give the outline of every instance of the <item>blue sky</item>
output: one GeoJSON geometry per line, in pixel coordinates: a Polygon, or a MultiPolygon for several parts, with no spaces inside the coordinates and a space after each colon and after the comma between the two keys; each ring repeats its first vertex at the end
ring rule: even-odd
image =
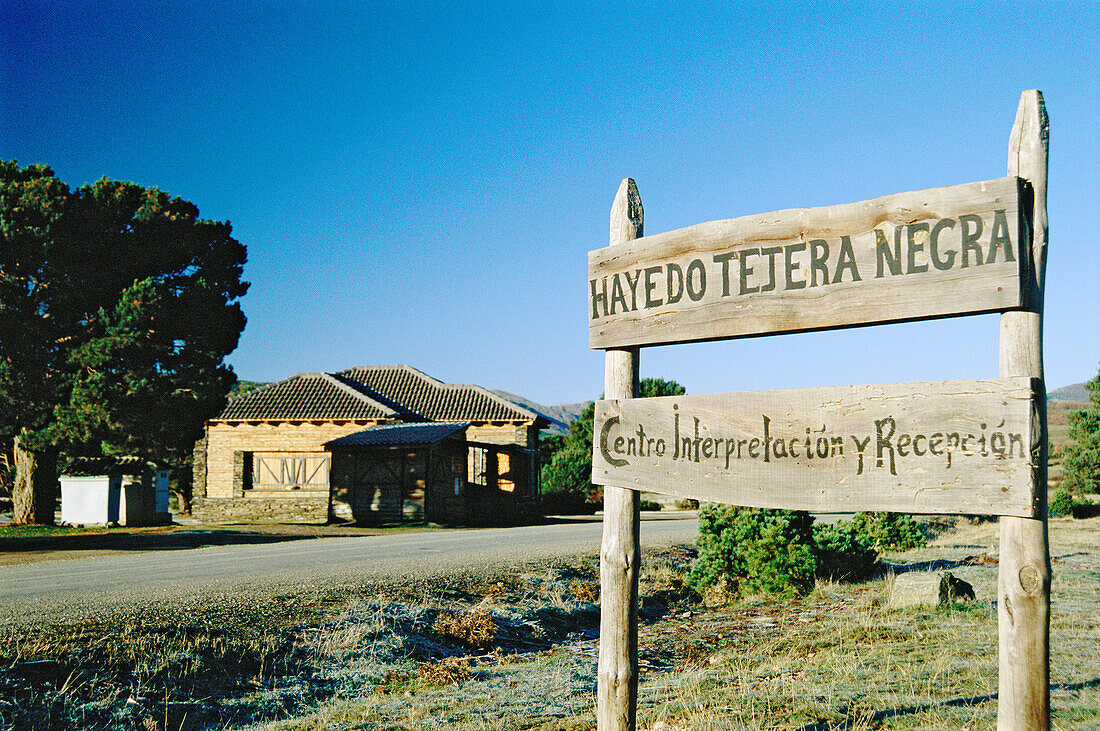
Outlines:
{"type": "MultiPolygon", "coordinates": [[[[204,217],[229,221],[248,250],[247,328],[229,361],[243,379],[266,380],[360,364],[408,363],[446,381],[505,389],[547,404],[590,399],[602,390],[602,352],[587,349],[586,251],[606,245],[609,207],[621,178],[634,177],[642,195],[647,233],[782,208],[828,205],[1005,175],[1009,133],[1021,91],[1041,88],[1051,117],[1050,230],[1045,347],[1049,388],[1093,377],[1100,361],[1100,249],[1096,234],[1100,197],[1100,26],[1091,3],[805,3],[799,4],[551,3],[72,3],[5,1],[0,9],[0,157],[49,164],[72,186],[106,176],[158,187],[197,203],[204,217]]],[[[941,321],[642,350],[641,375],[675,378],[692,393],[997,376],[997,315],[941,321]]]]}

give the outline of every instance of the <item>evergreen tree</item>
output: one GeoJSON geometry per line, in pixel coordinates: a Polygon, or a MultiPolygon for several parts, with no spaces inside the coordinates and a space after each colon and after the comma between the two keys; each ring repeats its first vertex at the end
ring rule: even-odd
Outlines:
{"type": "Polygon", "coordinates": [[[1064,487],[1071,495],[1077,496],[1087,493],[1100,493],[1100,373],[1095,377],[1086,383],[1084,387],[1088,390],[1091,403],[1090,408],[1070,413],[1068,417],[1069,427],[1068,437],[1073,441],[1067,446],[1063,463],[1064,487]]]}
{"type": "Polygon", "coordinates": [[[249,286],[241,280],[246,249],[232,237],[230,224],[199,219],[197,206],[154,189],[105,179],[72,191],[45,166],[19,167],[15,161],[0,161],[0,433],[14,442],[17,472],[13,493],[15,523],[52,523],[59,452],[71,455],[137,455],[180,467],[184,462],[205,421],[219,411],[236,376],[222,361],[235,347],[246,320],[237,301],[249,286]]]}
{"type": "MultiPolygon", "coordinates": [[[[563,493],[572,497],[578,506],[594,492],[591,482],[594,418],[595,403],[591,403],[571,424],[569,433],[560,447],[542,469],[541,484],[545,493],[563,493]]],[[[640,380],[638,394],[641,398],[682,395],[687,392],[682,386],[674,381],[657,378],[649,378],[640,380]]]]}

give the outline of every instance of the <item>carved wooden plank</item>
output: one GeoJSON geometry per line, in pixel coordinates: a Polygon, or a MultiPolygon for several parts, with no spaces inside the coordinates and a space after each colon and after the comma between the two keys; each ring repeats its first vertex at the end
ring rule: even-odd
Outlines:
{"type": "Polygon", "coordinates": [[[590,348],[605,348],[741,337],[771,333],[804,331],[1008,310],[1021,306],[1022,225],[1018,179],[1007,178],[897,194],[860,202],[829,207],[789,210],[705,223],[589,252],[588,310],[590,348]]]}
{"type": "Polygon", "coordinates": [[[737,505],[835,512],[882,510],[912,513],[939,513],[1031,516],[1035,513],[1033,447],[1039,431],[1033,423],[1034,383],[1029,377],[1000,379],[767,391],[597,402],[592,482],[737,505]]]}

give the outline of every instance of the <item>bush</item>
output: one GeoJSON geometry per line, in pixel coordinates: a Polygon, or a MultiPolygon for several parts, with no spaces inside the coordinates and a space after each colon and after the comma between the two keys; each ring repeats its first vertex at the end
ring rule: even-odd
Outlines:
{"type": "MultiPolygon", "coordinates": [[[[1068,416],[1069,429],[1068,436],[1071,441],[1066,447],[1063,465],[1063,473],[1065,477],[1065,486],[1071,494],[1080,496],[1090,493],[1100,493],[1100,372],[1098,375],[1083,385],[1089,393],[1090,404],[1087,409],[1071,412],[1068,416]]],[[[1087,505],[1082,501],[1078,500],[1077,505],[1087,505]]]]}
{"type": "Polygon", "coordinates": [[[816,577],[838,580],[858,580],[871,576],[877,565],[877,551],[863,529],[869,523],[852,521],[829,525],[813,526],[814,519],[805,512],[705,504],[699,514],[698,558],[688,578],[690,587],[701,595],[710,587],[724,580],[738,594],[802,595],[811,591],[816,577]]]}
{"type": "Polygon", "coordinates": [[[422,682],[432,685],[457,685],[471,676],[469,662],[466,658],[456,657],[447,657],[435,662],[427,662],[419,666],[417,676],[422,682]]]}
{"type": "Polygon", "coordinates": [[[1092,511],[1088,509],[1092,507],[1090,502],[1078,496],[1068,489],[1063,487],[1055,492],[1048,502],[1048,514],[1069,517],[1087,517],[1092,511]]]}
{"type": "Polygon", "coordinates": [[[860,512],[855,515],[851,521],[866,543],[879,551],[886,550],[908,550],[926,545],[928,539],[918,524],[909,515],[889,512],[860,512]]]}
{"type": "Polygon", "coordinates": [[[853,521],[842,521],[831,525],[814,525],[814,535],[816,547],[817,565],[816,575],[825,579],[844,581],[856,581],[868,578],[876,569],[878,553],[853,521]]]}
{"type": "Polygon", "coordinates": [[[661,511],[663,507],[662,504],[654,501],[642,499],[639,506],[640,511],[661,511]]]}
{"type": "Polygon", "coordinates": [[[698,558],[688,578],[689,584],[700,594],[723,578],[731,580],[737,593],[804,594],[812,589],[816,564],[812,527],[813,519],[807,512],[749,508],[708,504],[701,508],[699,516],[698,558]]]}

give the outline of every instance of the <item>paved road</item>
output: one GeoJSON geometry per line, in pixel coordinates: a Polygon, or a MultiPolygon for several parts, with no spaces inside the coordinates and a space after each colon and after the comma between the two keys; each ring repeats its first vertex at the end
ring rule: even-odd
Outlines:
{"type": "MultiPolygon", "coordinates": [[[[399,581],[471,571],[480,572],[547,559],[598,552],[602,526],[598,519],[560,524],[491,529],[409,532],[359,537],[309,539],[257,545],[221,546],[35,563],[0,568],[0,617],[58,611],[59,607],[100,607],[128,599],[143,603],[252,590],[287,588],[342,582],[393,580],[399,581]]],[[[644,548],[694,542],[698,522],[690,516],[656,516],[642,521],[641,540],[644,548]]]]}

